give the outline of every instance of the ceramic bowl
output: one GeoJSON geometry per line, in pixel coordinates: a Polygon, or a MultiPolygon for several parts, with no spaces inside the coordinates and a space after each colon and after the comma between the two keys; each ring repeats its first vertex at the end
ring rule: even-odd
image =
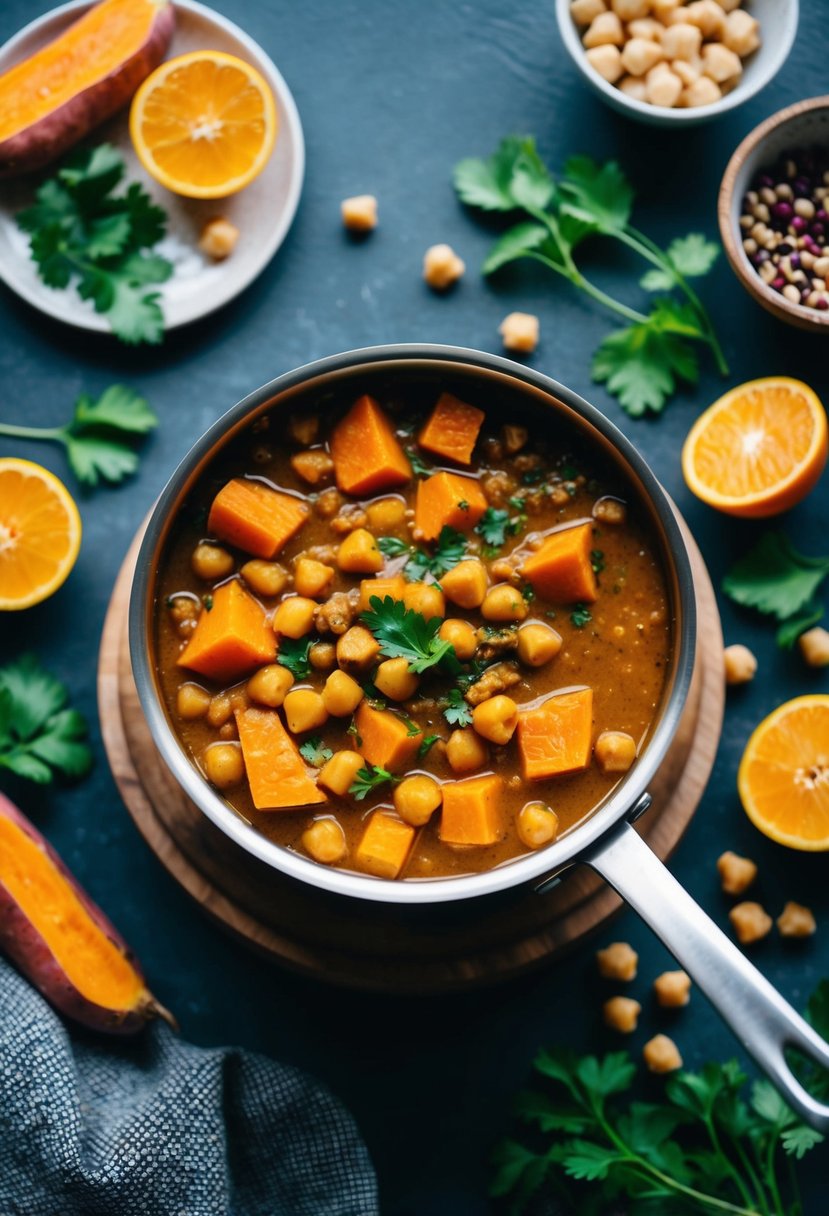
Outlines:
{"type": "Polygon", "coordinates": [[[611,107],[637,121],[656,126],[675,127],[692,126],[707,122],[738,107],[761,90],[778,72],[788,56],[796,33],[798,21],[798,0],[747,0],[744,6],[759,21],[762,39],[761,47],[744,61],[744,69],[739,84],[717,102],[707,106],[686,109],[659,107],[631,98],[598,74],[589,64],[581,39],[583,33],[570,15],[570,0],[556,0],[556,17],[564,46],[588,85],[611,107]]]}
{"type": "Polygon", "coordinates": [[[721,184],[718,203],[718,217],[722,241],[729,261],[739,280],[757,302],[779,319],[797,327],[825,334],[829,331],[829,310],[821,311],[791,302],[763,282],[750,262],[742,246],[742,234],[739,225],[742,200],[756,171],[773,164],[783,153],[803,147],[821,146],[829,149],[829,96],[822,96],[797,103],[771,116],[758,126],[743,140],[730,159],[721,184]]]}

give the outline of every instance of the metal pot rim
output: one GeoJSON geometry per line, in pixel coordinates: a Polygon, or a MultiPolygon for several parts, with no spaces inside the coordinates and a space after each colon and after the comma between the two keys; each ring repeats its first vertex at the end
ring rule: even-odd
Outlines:
{"type": "Polygon", "coordinates": [[[596,407],[548,376],[504,358],[471,349],[433,344],[394,344],[353,350],[317,360],[273,379],[238,402],[203,434],[177,467],[155,504],[138,554],[129,608],[129,636],[132,667],[140,702],[156,747],[187,795],[230,840],[266,864],[295,880],[344,896],[385,903],[414,904],[453,901],[485,895],[549,877],[568,866],[639,805],[672,740],[685,703],[693,671],[696,631],[695,596],[689,556],[670,500],[637,449],[596,407]],[[479,874],[429,880],[392,881],[323,866],[270,841],[242,817],[211,788],[188,757],[172,729],[158,692],[152,658],[154,591],[158,559],[178,503],[218,449],[256,413],[272,407],[276,398],[319,382],[397,363],[419,369],[441,365],[506,379],[536,396],[550,398],[584,430],[592,430],[623,467],[652,511],[659,530],[676,612],[671,686],[644,751],[634,767],[593,814],[547,848],[479,874]]]}

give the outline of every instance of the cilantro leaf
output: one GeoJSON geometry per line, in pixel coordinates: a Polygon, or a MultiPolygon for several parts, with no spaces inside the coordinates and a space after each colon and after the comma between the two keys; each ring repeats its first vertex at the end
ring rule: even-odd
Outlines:
{"type": "Polygon", "coordinates": [[[443,699],[444,706],[443,711],[444,717],[449,725],[457,727],[464,727],[470,725],[473,719],[472,710],[464,698],[460,688],[451,688],[443,699]]]}
{"type": "Polygon", "coordinates": [[[322,743],[320,736],[316,735],[310,737],[299,746],[299,752],[309,765],[320,768],[333,757],[333,751],[322,743]]]}
{"type": "Polygon", "coordinates": [[[678,378],[695,384],[699,373],[697,355],[687,338],[700,336],[699,329],[684,312],[679,312],[663,300],[658,302],[646,322],[634,324],[611,332],[602,342],[594,354],[591,370],[594,381],[606,383],[609,391],[618,398],[623,408],[634,417],[641,416],[648,411],[660,412],[669,396],[675,391],[678,378]]]}
{"type": "Polygon", "coordinates": [[[358,801],[364,800],[366,796],[386,783],[397,784],[401,779],[382,767],[375,765],[359,768],[352,784],[347,792],[358,801]]]}
{"type": "Polygon", "coordinates": [[[388,596],[382,599],[373,595],[370,599],[371,611],[361,613],[360,618],[379,643],[381,652],[386,658],[402,657],[408,659],[410,672],[418,674],[444,661],[450,666],[457,663],[453,646],[449,642],[441,640],[437,635],[443,620],[437,617],[428,621],[419,613],[406,607],[403,603],[388,596]]]}
{"type": "Polygon", "coordinates": [[[542,210],[551,202],[555,187],[553,180],[537,153],[534,138],[512,136],[503,140],[494,154],[487,158],[470,158],[457,163],[453,177],[455,189],[464,203],[486,210],[507,212],[523,207],[542,210]]]}
{"type": "Polygon", "coordinates": [[[482,274],[489,275],[508,263],[537,250],[545,243],[549,235],[548,229],[543,225],[527,222],[516,225],[505,232],[491,249],[482,267],[482,274]]]}
{"type": "Polygon", "coordinates": [[[562,209],[582,221],[596,225],[602,229],[621,229],[629,222],[633,201],[633,190],[620,167],[614,160],[600,165],[587,156],[573,156],[565,162],[564,175],[559,184],[560,193],[568,200],[562,209]]]}
{"type": "Polygon", "coordinates": [[[782,622],[803,613],[809,624],[817,609],[815,596],[829,571],[829,557],[808,557],[796,551],[785,534],[781,532],[764,533],[752,550],[735,564],[722,583],[723,591],[736,603],[773,617],[782,622]]]}
{"type": "Polygon", "coordinates": [[[419,745],[417,755],[419,759],[423,759],[428,753],[434,744],[440,740],[441,736],[437,734],[432,734],[424,737],[419,745]]]}
{"type": "Polygon", "coordinates": [[[497,548],[504,545],[510,521],[509,513],[504,509],[487,507],[475,528],[476,532],[482,537],[486,544],[497,548]]]}
{"type": "Polygon", "coordinates": [[[824,609],[822,605],[815,601],[809,601],[803,609],[780,625],[776,632],[776,639],[778,646],[784,649],[792,649],[802,633],[816,625],[823,619],[824,609]]]}
{"type": "Polygon", "coordinates": [[[668,246],[667,255],[673,267],[684,277],[701,277],[708,273],[717,259],[720,249],[716,242],[709,241],[700,233],[691,233],[684,237],[674,239],[668,246]]]}
{"type": "Polygon", "coordinates": [[[276,662],[287,668],[297,680],[304,679],[309,675],[310,669],[309,653],[314,640],[307,637],[296,639],[281,637],[279,643],[276,658],[276,662]]]}
{"type": "Polygon", "coordinates": [[[403,571],[405,577],[410,581],[422,581],[428,573],[436,579],[453,567],[463,558],[467,548],[467,541],[463,534],[447,525],[441,529],[434,551],[431,553],[425,549],[410,547],[411,556],[403,571]]]}
{"type": "Polygon", "coordinates": [[[378,546],[384,555],[392,558],[406,554],[411,553],[412,547],[409,543],[401,539],[390,536],[384,536],[377,539],[378,546]]]}
{"type": "Polygon", "coordinates": [[[41,784],[52,782],[55,773],[71,778],[83,777],[92,765],[92,754],[85,741],[87,731],[84,718],[78,711],[67,707],[68,689],[41,667],[34,655],[25,655],[0,669],[0,768],[6,768],[20,776],[41,784]]]}

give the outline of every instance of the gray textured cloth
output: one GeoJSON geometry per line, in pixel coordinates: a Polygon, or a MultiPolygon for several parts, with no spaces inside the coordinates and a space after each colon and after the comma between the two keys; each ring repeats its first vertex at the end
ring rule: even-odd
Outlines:
{"type": "Polygon", "coordinates": [[[150,1026],[135,1039],[122,1040],[71,1034],[46,1001],[0,958],[0,1216],[375,1216],[379,1212],[373,1168],[352,1119],[324,1089],[297,1071],[235,1048],[200,1049],[184,1042],[163,1025],[150,1026]]]}

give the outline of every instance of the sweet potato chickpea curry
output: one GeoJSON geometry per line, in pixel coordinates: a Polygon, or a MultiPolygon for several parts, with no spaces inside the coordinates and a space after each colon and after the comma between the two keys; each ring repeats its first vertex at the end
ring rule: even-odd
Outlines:
{"type": "Polygon", "coordinates": [[[566,435],[530,436],[530,427],[443,391],[416,403],[363,395],[340,406],[263,416],[213,460],[177,519],[161,570],[157,633],[159,671],[169,714],[185,750],[239,814],[274,841],[324,864],[388,879],[425,879],[486,870],[548,844],[588,815],[636,761],[662,692],[671,636],[666,591],[652,538],[619,486],[598,479],[597,458],[580,459],[566,435]]]}

